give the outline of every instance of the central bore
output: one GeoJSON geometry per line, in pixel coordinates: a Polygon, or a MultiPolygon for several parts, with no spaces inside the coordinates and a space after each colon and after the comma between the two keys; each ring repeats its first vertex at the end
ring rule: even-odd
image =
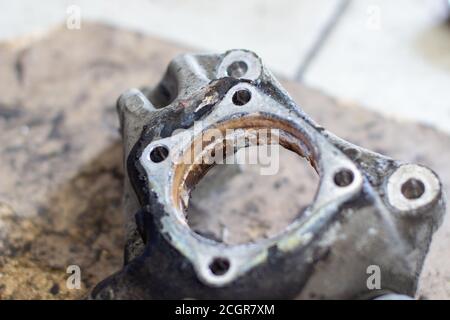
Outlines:
{"type": "Polygon", "coordinates": [[[172,201],[177,211],[183,214],[190,229],[204,237],[216,240],[228,244],[240,244],[274,236],[282,231],[312,203],[319,184],[319,177],[316,173],[318,164],[316,156],[317,152],[304,132],[279,119],[254,115],[231,120],[217,125],[214,129],[223,133],[213,140],[208,130],[196,138],[188,148],[178,156],[180,161],[174,169],[172,189],[172,201]],[[244,159],[253,159],[249,161],[224,162],[227,164],[204,163],[213,153],[218,157],[227,159],[231,156],[237,159],[244,153],[244,159]],[[254,153],[266,155],[270,154],[268,166],[267,160],[254,162],[254,153]],[[265,138],[258,133],[267,128],[271,133],[265,138]],[[242,144],[235,141],[237,137],[245,137],[246,143],[242,144]],[[273,155],[278,164],[272,166],[273,155]],[[238,129],[229,135],[228,129],[238,129]],[[216,151],[222,148],[227,149],[224,153],[216,151]],[[266,148],[264,152],[260,153],[260,148],[266,148]],[[204,148],[197,148],[199,142],[204,148]],[[254,129],[258,132],[255,139],[254,129]]]}
{"type": "MultiPolygon", "coordinates": [[[[295,153],[279,146],[279,167],[276,173],[269,175],[261,175],[262,164],[218,164],[211,168],[208,172],[198,183],[192,192],[187,211],[187,221],[192,230],[205,237],[229,244],[238,244],[252,242],[273,236],[279,233],[297,218],[312,201],[319,183],[319,177],[307,160],[295,153]]],[[[259,149],[266,146],[254,146],[238,150],[236,155],[238,159],[242,153],[257,153],[259,149]]]]}

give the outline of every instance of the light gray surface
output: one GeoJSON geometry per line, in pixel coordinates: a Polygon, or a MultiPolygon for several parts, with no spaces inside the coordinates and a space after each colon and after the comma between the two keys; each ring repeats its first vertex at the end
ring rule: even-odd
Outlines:
{"type": "MultiPolygon", "coordinates": [[[[312,61],[303,79],[307,84],[321,89],[337,97],[357,102],[361,106],[401,120],[407,119],[429,124],[450,133],[450,31],[450,27],[443,25],[446,0],[353,0],[312,61]]],[[[0,0],[0,40],[30,33],[44,33],[55,24],[66,21],[69,16],[67,9],[72,5],[78,6],[81,14],[81,29],[86,21],[99,21],[169,39],[184,45],[207,51],[221,52],[233,48],[245,48],[258,52],[269,67],[282,76],[292,79],[339,4],[344,0],[283,0],[279,1],[259,0],[234,1],[222,0],[50,0],[39,2],[32,0],[11,1],[0,0]]]]}
{"type": "Polygon", "coordinates": [[[401,0],[393,1],[385,0],[354,1],[319,53],[304,79],[310,85],[342,99],[350,99],[370,109],[401,120],[414,120],[435,126],[450,134],[450,23],[445,24],[442,15],[444,8],[438,10],[437,6],[444,1],[401,0]]]}

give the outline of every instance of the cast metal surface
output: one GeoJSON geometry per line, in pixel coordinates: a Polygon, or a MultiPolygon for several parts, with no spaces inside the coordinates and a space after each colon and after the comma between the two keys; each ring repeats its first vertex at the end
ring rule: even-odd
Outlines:
{"type": "Polygon", "coordinates": [[[441,222],[445,206],[440,181],[433,171],[420,165],[403,163],[356,146],[335,136],[318,125],[294,102],[254,53],[243,50],[232,50],[223,54],[183,55],[173,60],[160,84],[152,90],[131,90],[123,94],[118,102],[126,166],[124,203],[126,218],[127,239],[124,268],[99,284],[91,293],[91,298],[99,299],[266,298],[294,298],[299,296],[310,298],[369,298],[388,293],[414,295],[419,275],[433,234],[441,222]],[[320,183],[313,201],[295,221],[277,235],[250,243],[230,245],[206,238],[191,230],[185,217],[190,192],[210,166],[207,161],[212,149],[234,143],[236,136],[246,137],[249,144],[279,143],[309,160],[320,177],[320,183]],[[368,267],[375,265],[381,270],[381,289],[367,288],[368,267]],[[253,129],[278,129],[278,135],[265,141],[252,139],[253,129]],[[205,139],[211,129],[222,132],[223,140],[205,139]],[[200,136],[207,142],[199,152],[193,146],[200,136]],[[226,129],[235,129],[230,135],[226,129]],[[201,120],[202,126],[194,126],[201,120]]]}

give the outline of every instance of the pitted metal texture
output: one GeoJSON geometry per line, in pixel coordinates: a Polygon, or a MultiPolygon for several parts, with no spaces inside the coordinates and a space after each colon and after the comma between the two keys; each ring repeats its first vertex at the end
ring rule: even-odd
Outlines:
{"type": "Polygon", "coordinates": [[[183,55],[173,60],[159,85],[152,89],[133,89],[120,96],[117,106],[121,123],[126,167],[124,204],[126,217],[125,267],[99,284],[91,293],[91,298],[102,299],[137,298],[141,299],[230,298],[240,299],[309,297],[338,299],[375,297],[386,293],[414,295],[418,277],[433,234],[441,222],[445,206],[440,181],[433,171],[418,164],[404,163],[367,150],[340,139],[317,124],[296,104],[254,53],[246,50],[232,50],[223,54],[183,55]],[[230,245],[206,238],[194,232],[187,223],[186,214],[190,192],[214,162],[211,158],[224,158],[215,152],[231,145],[233,152],[245,146],[279,144],[307,159],[319,175],[320,181],[314,200],[295,221],[275,236],[244,244],[230,245]],[[381,270],[383,286],[375,290],[367,286],[367,267],[376,265],[381,270]],[[255,135],[257,129],[271,130],[267,138],[255,135]],[[238,146],[235,141],[246,141],[238,146]],[[194,147],[200,141],[201,148],[194,147]]]}

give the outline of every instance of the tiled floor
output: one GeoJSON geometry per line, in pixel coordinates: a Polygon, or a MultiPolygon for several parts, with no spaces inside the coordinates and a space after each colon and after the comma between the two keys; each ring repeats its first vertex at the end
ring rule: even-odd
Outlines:
{"type": "Polygon", "coordinates": [[[267,65],[283,77],[294,79],[314,48],[319,43],[302,77],[303,81],[340,99],[350,100],[385,114],[399,118],[417,120],[437,127],[450,133],[450,26],[442,24],[445,0],[318,0],[314,1],[298,0],[249,0],[245,1],[221,0],[129,0],[125,2],[118,0],[47,0],[45,4],[30,0],[14,1],[0,0],[0,39],[12,38],[32,32],[43,31],[55,24],[63,22],[68,18],[67,8],[71,5],[77,5],[81,11],[81,21],[98,20],[160,36],[204,51],[221,51],[231,48],[248,48],[260,54],[267,65]],[[331,23],[342,3],[350,3],[335,24],[331,23]],[[327,37],[322,37],[329,26],[331,31],[327,37]]]}
{"type": "Polygon", "coordinates": [[[372,0],[370,1],[353,1],[351,5],[308,70],[304,79],[308,83],[338,97],[349,98],[359,102],[370,108],[398,118],[416,119],[435,126],[450,133],[450,25],[444,25],[431,1],[415,0],[398,0],[394,1],[372,0]],[[379,22],[378,26],[375,17],[378,9],[379,22]]]}
{"type": "Polygon", "coordinates": [[[125,7],[122,0],[95,1],[81,0],[70,1],[52,0],[47,1],[45,6],[36,6],[34,1],[27,0],[19,2],[9,2],[6,6],[5,18],[0,19],[0,38],[10,37],[32,31],[38,28],[42,29],[67,18],[66,8],[75,3],[81,10],[81,19],[99,20],[153,34],[208,51],[223,51],[232,48],[247,48],[256,52],[277,72],[287,77],[294,77],[302,59],[317,37],[323,25],[333,11],[334,4],[329,0],[307,1],[285,0],[276,1],[262,0],[233,1],[187,0],[130,0],[125,7]]]}

